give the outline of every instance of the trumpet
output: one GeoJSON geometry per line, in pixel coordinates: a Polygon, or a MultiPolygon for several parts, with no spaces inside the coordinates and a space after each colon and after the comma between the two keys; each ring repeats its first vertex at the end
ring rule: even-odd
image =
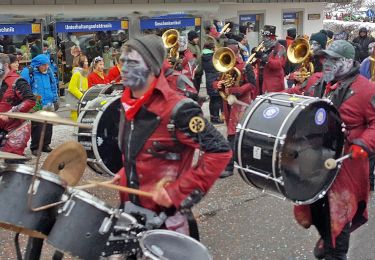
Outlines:
{"type": "Polygon", "coordinates": [[[370,62],[370,73],[371,77],[370,80],[371,82],[375,82],[375,47],[373,47],[373,51],[370,57],[369,56],[370,62]]]}
{"type": "Polygon", "coordinates": [[[230,28],[229,29],[230,23],[226,23],[228,24],[225,24],[221,30],[220,29],[219,36],[221,36],[221,35],[226,33],[229,32],[230,28]]]}
{"type": "Polygon", "coordinates": [[[220,96],[227,101],[228,95],[225,90],[234,86],[238,86],[241,78],[241,72],[235,67],[236,63],[236,59],[235,54],[230,48],[226,47],[222,47],[218,49],[214,52],[213,58],[213,64],[216,70],[222,73],[220,80],[224,80],[224,89],[219,91],[220,96]]]}
{"type": "Polygon", "coordinates": [[[264,52],[265,50],[264,41],[262,41],[255,49],[253,54],[250,55],[246,63],[246,65],[250,63],[251,64],[255,62],[256,60],[255,55],[256,57],[256,53],[260,51],[264,52]]]}
{"type": "Polygon", "coordinates": [[[297,38],[288,48],[287,52],[287,56],[290,62],[297,64],[300,63],[302,64],[302,68],[299,72],[301,77],[304,79],[308,78],[310,76],[314,73],[314,66],[312,62],[310,62],[310,60],[313,54],[311,50],[311,47],[308,41],[304,38],[297,38]]]}
{"type": "Polygon", "coordinates": [[[168,58],[169,59],[173,58],[176,60],[178,60],[179,56],[179,52],[178,51],[179,47],[179,43],[178,41],[180,36],[179,32],[175,29],[169,29],[163,33],[162,38],[163,43],[166,49],[169,49],[168,58]]]}

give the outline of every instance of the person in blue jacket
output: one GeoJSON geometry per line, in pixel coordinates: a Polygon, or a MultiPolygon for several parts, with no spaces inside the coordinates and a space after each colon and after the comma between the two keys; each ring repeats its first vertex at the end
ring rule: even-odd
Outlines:
{"type": "MultiPolygon", "coordinates": [[[[32,88],[33,93],[38,97],[40,97],[41,106],[43,110],[52,111],[56,111],[58,108],[58,100],[57,87],[56,80],[52,71],[50,67],[50,60],[48,56],[44,54],[40,54],[32,59],[30,66],[24,68],[21,73],[21,77],[28,81],[28,82],[32,88]]],[[[42,123],[32,122],[31,137],[31,142],[30,149],[32,154],[36,156],[42,129],[42,123]]],[[[52,150],[49,145],[50,145],[52,136],[52,124],[47,124],[42,151],[45,152],[51,152],[52,150]]]]}

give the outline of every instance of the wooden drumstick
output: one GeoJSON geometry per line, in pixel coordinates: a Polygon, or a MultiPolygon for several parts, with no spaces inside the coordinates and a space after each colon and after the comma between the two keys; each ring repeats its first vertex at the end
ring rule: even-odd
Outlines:
{"type": "Polygon", "coordinates": [[[324,163],[325,168],[329,170],[335,169],[337,166],[337,164],[351,157],[351,154],[348,154],[344,156],[339,158],[340,159],[336,159],[336,160],[332,158],[327,159],[324,163]]]}
{"type": "Polygon", "coordinates": [[[101,182],[91,182],[92,184],[96,184],[97,186],[101,186],[107,188],[129,193],[141,196],[152,198],[153,196],[153,194],[152,193],[139,190],[131,188],[121,186],[109,183],[101,182]]]}
{"type": "MultiPolygon", "coordinates": [[[[76,186],[73,188],[81,190],[85,189],[94,188],[100,185],[97,183],[101,183],[99,182],[89,181],[92,183],[88,184],[80,185],[81,186],[76,186]]],[[[108,181],[100,182],[102,183],[108,183],[108,184],[112,183],[112,180],[108,181]]]]}

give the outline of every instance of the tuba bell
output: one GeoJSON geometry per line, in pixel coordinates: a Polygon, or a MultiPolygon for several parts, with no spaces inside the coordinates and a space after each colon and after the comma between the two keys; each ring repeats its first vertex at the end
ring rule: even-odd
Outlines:
{"type": "Polygon", "coordinates": [[[310,62],[310,60],[313,54],[311,50],[311,47],[307,39],[300,37],[293,41],[293,43],[288,47],[287,52],[287,56],[290,62],[297,64],[302,64],[302,68],[300,71],[300,76],[304,78],[305,79],[312,75],[314,72],[314,66],[312,62],[310,62]]]}
{"type": "Polygon", "coordinates": [[[179,33],[176,29],[170,29],[166,31],[165,31],[162,36],[162,40],[165,48],[169,50],[168,53],[168,59],[173,58],[176,60],[178,60],[179,56],[179,51],[178,53],[179,46],[179,42],[178,44],[180,34],[179,33]]]}
{"type": "Polygon", "coordinates": [[[234,52],[230,48],[226,47],[221,47],[216,50],[212,58],[213,60],[213,65],[217,71],[222,72],[220,80],[224,80],[224,90],[220,90],[219,93],[222,98],[227,101],[228,95],[225,91],[226,89],[234,86],[238,86],[241,78],[241,72],[235,67],[236,63],[236,57],[234,52]]]}

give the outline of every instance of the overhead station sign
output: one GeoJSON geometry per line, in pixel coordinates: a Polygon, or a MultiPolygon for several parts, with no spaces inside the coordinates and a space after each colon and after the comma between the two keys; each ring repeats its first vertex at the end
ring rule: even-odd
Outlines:
{"type": "Polygon", "coordinates": [[[60,33],[67,32],[88,32],[93,31],[95,32],[100,31],[104,31],[121,30],[128,29],[128,22],[119,20],[117,21],[93,21],[85,22],[81,21],[71,22],[57,22],[56,25],[56,31],[60,33]]]}
{"type": "Polygon", "coordinates": [[[0,35],[21,35],[34,34],[41,33],[41,26],[40,24],[36,24],[26,23],[24,24],[0,24],[0,35]]]}
{"type": "Polygon", "coordinates": [[[195,26],[199,26],[200,24],[200,18],[189,17],[167,16],[158,16],[160,17],[145,18],[140,20],[140,26],[141,30],[150,29],[156,29],[175,28],[179,28],[195,26]]]}

